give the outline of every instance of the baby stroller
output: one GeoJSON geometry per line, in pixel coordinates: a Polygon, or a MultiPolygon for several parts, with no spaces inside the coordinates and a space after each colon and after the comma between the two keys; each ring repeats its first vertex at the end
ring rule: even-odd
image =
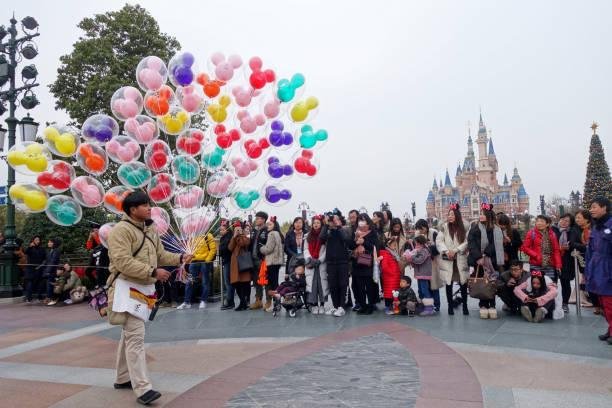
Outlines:
{"type": "Polygon", "coordinates": [[[288,313],[290,317],[295,317],[298,310],[304,307],[305,303],[305,291],[302,289],[297,290],[299,291],[288,292],[284,294],[279,298],[275,297],[273,307],[273,316],[276,317],[280,311],[282,306],[288,313]]]}

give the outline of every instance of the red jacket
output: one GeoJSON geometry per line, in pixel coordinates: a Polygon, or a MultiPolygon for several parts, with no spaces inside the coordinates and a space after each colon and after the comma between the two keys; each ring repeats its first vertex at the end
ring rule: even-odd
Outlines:
{"type": "MultiPolygon", "coordinates": [[[[530,264],[536,266],[542,266],[542,234],[535,228],[527,232],[525,239],[521,247],[521,251],[528,255],[530,264]]],[[[550,262],[552,267],[556,269],[561,269],[562,265],[560,247],[556,236],[553,230],[549,227],[548,231],[550,242],[551,240],[552,252],[550,262]]]]}
{"type": "Polygon", "coordinates": [[[380,267],[382,276],[383,292],[384,299],[393,299],[392,290],[399,290],[399,288],[401,273],[398,263],[392,254],[386,250],[380,250],[378,254],[382,259],[380,262],[380,267]]]}

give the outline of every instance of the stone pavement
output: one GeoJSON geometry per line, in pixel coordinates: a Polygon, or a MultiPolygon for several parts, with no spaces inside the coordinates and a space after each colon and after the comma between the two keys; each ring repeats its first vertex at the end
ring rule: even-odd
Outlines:
{"type": "MultiPolygon", "coordinates": [[[[530,324],[517,317],[503,316],[497,321],[479,320],[476,315],[477,306],[473,302],[471,316],[441,314],[430,318],[386,316],[379,312],[371,316],[358,316],[350,312],[345,317],[313,316],[302,310],[294,320],[283,314],[276,318],[261,311],[221,311],[212,303],[207,310],[186,310],[162,309],[153,323],[148,324],[146,337],[148,366],[154,386],[164,394],[156,406],[181,407],[298,407],[315,405],[325,407],[393,406],[418,407],[612,407],[612,348],[597,340],[596,335],[605,330],[605,321],[587,310],[580,319],[573,312],[563,321],[530,324]]],[[[101,320],[85,305],[46,307],[35,305],[0,305],[0,395],[2,407],[109,407],[137,406],[133,392],[112,390],[115,350],[120,331],[101,320]]]]}

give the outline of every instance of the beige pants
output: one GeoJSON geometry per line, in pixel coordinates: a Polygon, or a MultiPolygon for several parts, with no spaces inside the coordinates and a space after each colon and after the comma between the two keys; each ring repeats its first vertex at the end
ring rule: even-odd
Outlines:
{"type": "Polygon", "coordinates": [[[130,381],[137,398],[153,388],[148,377],[146,365],[146,357],[144,344],[145,330],[145,325],[143,321],[127,313],[127,321],[123,324],[121,336],[118,347],[116,365],[116,383],[124,383],[130,381]]]}

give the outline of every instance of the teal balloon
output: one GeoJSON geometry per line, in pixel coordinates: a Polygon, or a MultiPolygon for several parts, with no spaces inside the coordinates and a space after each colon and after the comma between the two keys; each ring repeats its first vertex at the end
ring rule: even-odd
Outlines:
{"type": "Polygon", "coordinates": [[[301,148],[310,149],[314,147],[317,142],[322,142],[328,140],[328,133],[324,128],[314,132],[312,126],[308,125],[304,125],[301,129],[301,134],[299,139],[301,148]]]}
{"type": "Polygon", "coordinates": [[[253,203],[259,199],[259,193],[255,190],[251,190],[246,192],[241,191],[234,194],[234,199],[237,207],[244,210],[249,209],[253,204],[253,203]]]}
{"type": "Polygon", "coordinates": [[[51,203],[49,207],[49,211],[53,217],[54,216],[56,220],[51,219],[57,222],[61,225],[74,225],[79,221],[80,217],[77,211],[71,203],[61,203],[56,201],[51,203]]]}
{"type": "Polygon", "coordinates": [[[194,163],[190,162],[186,160],[183,160],[178,163],[177,168],[177,172],[181,182],[190,184],[195,182],[199,177],[199,167],[194,163]]]}
{"type": "Polygon", "coordinates": [[[144,184],[149,180],[151,176],[151,172],[149,169],[142,167],[137,168],[133,168],[128,165],[121,165],[118,171],[118,175],[130,186],[127,187],[132,187],[136,188],[144,184]]]}
{"type": "Polygon", "coordinates": [[[222,148],[217,147],[211,152],[203,155],[202,158],[203,164],[208,168],[214,169],[218,168],[222,165],[225,152],[222,148]]]}
{"type": "Polygon", "coordinates": [[[301,73],[297,73],[292,76],[291,81],[286,79],[282,79],[278,82],[278,86],[277,95],[281,102],[289,102],[295,97],[296,91],[299,87],[303,86],[305,82],[305,77],[301,73]]]}

